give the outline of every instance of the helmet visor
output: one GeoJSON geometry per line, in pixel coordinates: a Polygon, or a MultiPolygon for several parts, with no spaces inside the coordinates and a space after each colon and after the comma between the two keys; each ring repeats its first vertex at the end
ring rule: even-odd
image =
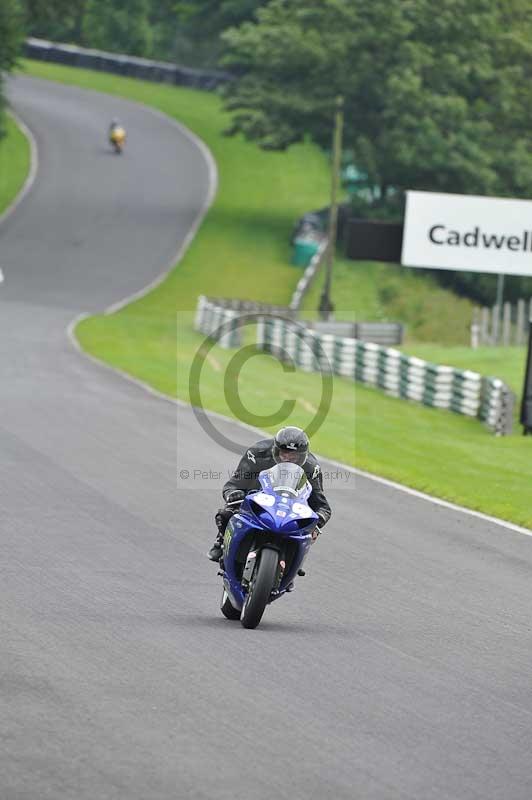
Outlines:
{"type": "Polygon", "coordinates": [[[306,449],[300,451],[281,447],[276,443],[274,443],[273,450],[273,457],[276,463],[292,463],[303,466],[306,461],[308,453],[306,449]]]}

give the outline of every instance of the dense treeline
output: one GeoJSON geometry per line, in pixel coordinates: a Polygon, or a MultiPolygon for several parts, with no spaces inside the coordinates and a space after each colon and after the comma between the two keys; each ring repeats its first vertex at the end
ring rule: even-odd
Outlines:
{"type": "Polygon", "coordinates": [[[227,28],[253,18],[255,10],[266,3],[255,0],[199,0],[195,2],[179,2],[175,0],[58,0],[21,0],[25,13],[28,34],[33,36],[150,58],[169,60],[200,66],[215,66],[221,53],[220,33],[227,28]]]}
{"type": "Polygon", "coordinates": [[[22,11],[17,0],[0,0],[0,139],[4,133],[4,118],[3,113],[4,109],[3,74],[11,70],[16,61],[23,33],[23,24],[22,11]]]}
{"type": "MultiPolygon", "coordinates": [[[[346,150],[367,182],[355,202],[359,215],[400,219],[405,188],[520,197],[532,197],[532,4],[527,0],[439,0],[436,11],[432,0],[239,0],[89,0],[0,0],[0,69],[11,67],[22,29],[26,34],[108,50],[206,67],[225,66],[237,76],[225,91],[225,103],[232,115],[231,133],[241,133],[264,148],[282,149],[309,136],[326,149],[329,145],[335,96],[344,96],[346,150]]],[[[483,284],[482,299],[492,292],[491,279],[452,275],[453,282],[483,284]]]]}
{"type": "Polygon", "coordinates": [[[225,64],[244,73],[241,79],[228,87],[228,103],[234,114],[235,128],[266,147],[282,148],[309,135],[325,147],[330,139],[331,116],[335,95],[344,96],[347,144],[354,153],[357,166],[367,174],[376,206],[393,208],[398,189],[406,188],[519,196],[532,189],[532,102],[532,4],[527,0],[439,0],[436,14],[432,0],[306,0],[273,0],[258,12],[256,22],[248,22],[223,34],[228,47],[225,64]]]}

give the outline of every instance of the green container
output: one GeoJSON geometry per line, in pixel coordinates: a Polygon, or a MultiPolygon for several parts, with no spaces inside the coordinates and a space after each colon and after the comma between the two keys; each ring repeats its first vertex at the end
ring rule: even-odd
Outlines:
{"type": "Polygon", "coordinates": [[[294,250],[292,260],[293,265],[306,267],[319,249],[319,244],[316,240],[308,239],[298,238],[294,240],[294,250]]]}

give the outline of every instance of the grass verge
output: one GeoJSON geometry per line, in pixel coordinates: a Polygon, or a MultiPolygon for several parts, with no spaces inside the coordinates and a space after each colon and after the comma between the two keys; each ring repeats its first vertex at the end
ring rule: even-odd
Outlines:
{"type": "Polygon", "coordinates": [[[0,215],[4,212],[15,199],[22,188],[29,172],[31,155],[30,145],[26,137],[11,116],[6,114],[6,136],[0,140],[0,215]]]}
{"type": "MultiPolygon", "coordinates": [[[[122,95],[150,104],[182,121],[207,142],[217,160],[221,179],[220,192],[205,224],[179,267],[151,294],[111,317],[94,317],[80,324],[77,333],[84,348],[97,357],[127,371],[167,393],[189,401],[189,369],[194,354],[204,338],[194,333],[190,324],[198,293],[229,294],[286,303],[299,273],[287,264],[289,256],[288,235],[293,221],[301,212],[324,204],[327,193],[327,165],[321,154],[306,144],[283,154],[263,153],[239,139],[224,139],[219,132],[226,123],[215,96],[38,63],[28,64],[31,74],[122,95]],[[265,271],[269,275],[267,284],[256,280],[265,271]]],[[[331,411],[313,441],[313,448],[318,452],[467,506],[532,528],[532,464],[530,440],[517,436],[496,439],[479,422],[389,397],[380,392],[336,378],[331,411]]],[[[305,427],[320,404],[321,384],[319,376],[297,372],[287,377],[279,364],[263,354],[250,359],[238,374],[231,362],[235,352],[213,348],[205,359],[201,385],[204,407],[235,417],[225,397],[224,380],[227,371],[238,384],[243,404],[256,415],[272,413],[284,398],[296,398],[290,421],[305,427]]],[[[338,305],[344,315],[367,314],[371,303],[377,319],[393,303],[413,303],[408,282],[383,293],[380,288],[384,267],[372,264],[355,273],[351,264],[340,262],[338,305]]],[[[438,360],[453,364],[450,350],[445,349],[446,357],[438,360]]],[[[455,365],[476,368],[472,362],[455,365]]],[[[433,317],[439,309],[435,298],[433,317]]],[[[258,422],[250,416],[243,421],[258,422]]]]}
{"type": "MultiPolygon", "coordinates": [[[[531,440],[515,434],[510,437],[494,438],[479,421],[386,396],[380,391],[335,378],[331,411],[313,439],[313,448],[320,453],[468,507],[532,528],[532,461],[530,456],[531,440]]],[[[287,376],[278,362],[261,353],[251,358],[238,374],[231,361],[237,351],[214,347],[204,359],[201,381],[202,406],[270,430],[278,426],[261,425],[252,415],[265,416],[276,411],[285,399],[296,398],[290,419],[293,424],[307,426],[321,403],[321,381],[316,375],[299,372],[287,376]],[[224,388],[225,378],[239,386],[239,395],[250,416],[237,413],[230,407],[224,388]]],[[[89,350],[117,366],[142,377],[166,392],[171,388],[158,370],[156,348],[163,346],[151,337],[152,354],[145,346],[139,351],[134,344],[135,322],[131,317],[132,335],[128,351],[108,331],[115,321],[112,316],[99,332],[92,326],[91,331],[83,333],[82,340],[89,350]]],[[[192,315],[180,313],[181,321],[177,328],[178,343],[169,343],[165,358],[177,352],[177,367],[172,376],[174,394],[189,401],[189,376],[191,357],[202,345],[204,339],[191,331],[192,315]]]]}

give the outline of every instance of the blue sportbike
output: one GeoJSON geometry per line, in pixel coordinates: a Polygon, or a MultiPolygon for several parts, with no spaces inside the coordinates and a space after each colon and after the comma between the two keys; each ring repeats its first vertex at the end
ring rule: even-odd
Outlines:
{"type": "Polygon", "coordinates": [[[318,517],[310,507],[307,501],[312,489],[302,468],[294,463],[284,462],[259,473],[260,489],[249,493],[240,505],[240,509],[232,516],[225,531],[222,558],[220,563],[224,586],[220,608],[227,619],[240,620],[244,628],[256,628],[262,618],[266,605],[292,590],[296,574],[304,574],[302,566],[312,542],[312,532],[316,528],[318,517]]]}

